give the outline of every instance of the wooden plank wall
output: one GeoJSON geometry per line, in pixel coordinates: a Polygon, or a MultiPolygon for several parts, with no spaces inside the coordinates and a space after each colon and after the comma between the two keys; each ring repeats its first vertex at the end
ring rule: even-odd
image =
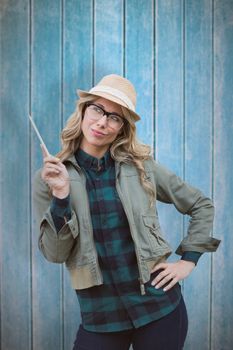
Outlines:
{"type": "MultiPolygon", "coordinates": [[[[134,83],[138,92],[137,109],[143,119],[138,124],[138,135],[141,140],[151,145],[154,149],[155,158],[214,199],[216,208],[214,235],[223,240],[217,253],[204,255],[193,273],[182,285],[189,315],[189,331],[184,350],[231,350],[233,346],[233,242],[232,238],[233,222],[232,196],[233,192],[233,164],[232,160],[233,142],[232,116],[233,112],[233,0],[26,0],[0,0],[0,28],[1,34],[0,57],[0,99],[1,161],[0,175],[1,191],[0,278],[1,331],[0,346],[2,350],[67,350],[71,348],[80,320],[80,313],[75,294],[71,289],[65,267],[46,262],[38,251],[37,244],[38,231],[35,225],[31,200],[31,182],[35,170],[41,166],[42,158],[38,142],[30,127],[27,117],[29,111],[35,120],[51,152],[56,153],[59,149],[59,133],[75,106],[77,88],[88,89],[105,74],[114,73],[125,75],[134,83]]],[[[173,207],[159,204],[159,213],[162,226],[174,249],[185,234],[188,219],[181,216],[173,207]]]]}

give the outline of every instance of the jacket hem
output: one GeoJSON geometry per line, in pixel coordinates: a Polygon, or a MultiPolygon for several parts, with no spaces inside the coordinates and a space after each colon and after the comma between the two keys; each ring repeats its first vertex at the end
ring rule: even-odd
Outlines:
{"type": "Polygon", "coordinates": [[[85,265],[70,269],[68,268],[69,273],[70,275],[72,288],[75,289],[79,290],[84,289],[103,284],[103,279],[101,273],[94,268],[93,270],[93,264],[87,264],[89,265],[85,265]]]}

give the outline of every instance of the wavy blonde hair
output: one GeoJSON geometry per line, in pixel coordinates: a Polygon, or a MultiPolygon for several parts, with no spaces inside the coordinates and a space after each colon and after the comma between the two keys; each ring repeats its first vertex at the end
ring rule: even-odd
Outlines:
{"type": "MultiPolygon", "coordinates": [[[[144,161],[151,158],[151,147],[138,141],[136,135],[136,128],[135,123],[129,111],[125,108],[121,106],[123,115],[127,122],[124,123],[121,131],[113,142],[110,147],[110,152],[113,159],[118,162],[122,162],[126,164],[134,164],[138,171],[141,185],[148,194],[150,198],[150,205],[152,206],[155,200],[156,192],[154,185],[149,180],[146,174],[144,166],[144,161]]],[[[67,159],[70,155],[74,154],[79,147],[83,136],[81,126],[86,103],[95,101],[97,98],[90,95],[90,96],[84,98],[80,98],[77,102],[76,108],[73,114],[69,118],[66,125],[61,133],[61,137],[62,149],[56,156],[60,158],[63,161],[67,159]]]]}

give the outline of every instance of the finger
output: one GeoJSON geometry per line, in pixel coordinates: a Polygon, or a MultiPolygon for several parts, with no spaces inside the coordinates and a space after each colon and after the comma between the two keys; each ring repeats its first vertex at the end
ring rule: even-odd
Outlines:
{"type": "Polygon", "coordinates": [[[178,281],[175,277],[168,285],[163,288],[164,291],[167,291],[171,289],[178,281]]]}
{"type": "Polygon", "coordinates": [[[160,282],[155,285],[155,288],[158,289],[160,288],[169,282],[173,279],[173,277],[170,273],[169,275],[163,278],[160,282]]]}
{"type": "Polygon", "coordinates": [[[60,173],[62,170],[57,164],[49,162],[47,162],[44,167],[44,171],[50,170],[51,169],[55,169],[59,171],[60,173]]]}
{"type": "Polygon", "coordinates": [[[60,170],[51,168],[49,168],[49,170],[48,168],[44,174],[45,177],[48,177],[60,174],[60,170]]]}
{"type": "Polygon", "coordinates": [[[55,176],[57,177],[61,172],[60,170],[52,167],[49,167],[45,168],[42,172],[42,177],[43,179],[47,179],[47,180],[51,177],[55,178],[53,177],[55,176]]]}
{"type": "Polygon", "coordinates": [[[169,265],[166,263],[160,263],[158,264],[153,268],[151,272],[154,272],[160,269],[164,269],[169,265]]]}
{"type": "Polygon", "coordinates": [[[53,163],[58,164],[60,163],[60,159],[56,157],[50,155],[43,158],[44,163],[53,163]]]}
{"type": "Polygon", "coordinates": [[[57,159],[59,159],[59,163],[58,161],[57,166],[58,166],[60,170],[66,170],[66,169],[65,165],[61,162],[59,158],[55,157],[57,159]]]}
{"type": "Polygon", "coordinates": [[[157,277],[153,280],[152,285],[154,285],[158,283],[165,277],[170,274],[170,271],[166,269],[164,270],[157,275],[159,276],[155,276],[157,277]]]}

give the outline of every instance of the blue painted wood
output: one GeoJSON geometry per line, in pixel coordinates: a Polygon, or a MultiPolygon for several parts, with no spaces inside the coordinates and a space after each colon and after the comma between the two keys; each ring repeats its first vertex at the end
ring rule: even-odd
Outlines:
{"type": "Polygon", "coordinates": [[[154,141],[154,137],[153,133],[154,125],[153,121],[154,119],[154,57],[154,26],[153,22],[154,12],[154,6],[153,1],[133,0],[127,0],[125,6],[125,75],[135,86],[137,93],[137,111],[142,119],[137,124],[138,137],[144,142],[153,147],[154,141]]]}
{"type": "Polygon", "coordinates": [[[64,122],[73,112],[75,107],[75,103],[78,98],[76,92],[77,88],[88,91],[92,83],[93,59],[93,1],[91,0],[64,0],[63,41],[63,71],[64,75],[63,86],[63,100],[64,122]]]}
{"type": "Polygon", "coordinates": [[[30,179],[29,138],[29,128],[27,116],[28,110],[28,87],[29,83],[28,68],[28,55],[29,49],[28,38],[28,6],[27,1],[21,0],[19,1],[12,1],[8,4],[0,2],[1,44],[0,68],[1,86],[1,99],[0,110],[1,120],[0,131],[1,137],[0,141],[1,159],[0,169],[1,173],[1,199],[0,260],[1,282],[0,290],[1,300],[1,326],[0,349],[29,349],[31,342],[31,295],[30,284],[31,274],[30,229],[30,193],[29,183],[30,179]]]}
{"type": "MultiPolygon", "coordinates": [[[[42,1],[34,1],[32,9],[32,75],[31,79],[32,85],[32,115],[40,131],[49,150],[52,154],[57,153],[59,146],[58,138],[61,126],[61,51],[62,16],[60,1],[48,2],[44,0],[42,1]]],[[[47,262],[38,250],[38,228],[33,221],[33,239],[32,243],[33,255],[33,271],[32,280],[33,302],[33,347],[36,349],[62,349],[63,345],[62,316],[63,316],[62,301],[62,274],[61,265],[52,264],[47,262]]],[[[42,166],[42,157],[39,143],[34,132],[32,138],[32,148],[31,152],[32,162],[32,173],[42,166]]]]}
{"type": "Polygon", "coordinates": [[[98,0],[94,2],[95,6],[94,11],[94,50],[94,83],[96,83],[105,75],[114,73],[115,74],[123,74],[123,22],[122,18],[123,12],[123,2],[120,0],[109,0],[106,4],[106,0],[98,0]]]}
{"type": "MultiPolygon", "coordinates": [[[[211,198],[212,194],[212,135],[213,115],[212,104],[213,100],[212,91],[212,7],[211,1],[195,0],[185,3],[185,23],[184,34],[185,62],[184,73],[185,85],[184,89],[185,93],[184,105],[185,111],[184,149],[185,163],[185,179],[192,184],[202,190],[205,194],[211,198]]],[[[189,321],[190,326],[186,344],[187,349],[197,349],[201,343],[203,349],[209,350],[210,322],[210,315],[211,285],[209,277],[211,272],[211,254],[206,254],[200,260],[197,267],[190,277],[184,281],[184,296],[186,301],[188,312],[190,316],[189,321]],[[199,297],[201,290],[201,299],[199,297]]]]}
{"type": "Polygon", "coordinates": [[[218,236],[222,238],[222,243],[217,255],[213,256],[213,284],[212,315],[213,319],[211,325],[211,348],[214,350],[221,349],[225,350],[232,349],[233,343],[233,335],[232,331],[233,317],[233,243],[232,237],[233,225],[233,208],[232,204],[233,184],[232,180],[233,168],[233,164],[232,160],[233,148],[232,128],[233,122],[233,101],[232,97],[233,77],[233,68],[232,64],[233,52],[233,1],[216,1],[214,3],[214,67],[214,112],[215,114],[214,125],[214,196],[216,207],[215,231],[218,236]]]}
{"type": "Polygon", "coordinates": [[[154,2],[150,0],[145,2],[141,0],[129,0],[125,2],[125,55],[124,64],[125,76],[134,84],[137,94],[136,112],[142,117],[136,124],[137,130],[137,136],[141,141],[150,145],[153,151],[154,141],[154,70],[154,24],[153,20],[154,12],[154,2]]]}
{"type": "MultiPolygon", "coordinates": [[[[64,6],[64,51],[63,70],[64,74],[63,95],[63,117],[64,123],[71,113],[73,112],[77,98],[76,92],[77,88],[89,90],[92,84],[93,58],[93,47],[92,43],[93,39],[92,31],[93,21],[92,17],[93,11],[92,1],[82,0],[74,0],[70,1],[65,1],[64,6]]],[[[64,267],[64,345],[64,349],[72,349],[73,344],[78,327],[81,321],[80,313],[77,296],[75,292],[71,287],[70,279],[66,270],[64,267]]]]}
{"type": "MultiPolygon", "coordinates": [[[[174,1],[158,1],[156,8],[156,66],[155,70],[156,78],[156,98],[155,102],[156,106],[156,159],[178,175],[183,177],[183,140],[183,126],[183,63],[183,8],[180,0],[174,1]]],[[[183,217],[176,210],[174,206],[162,205],[158,205],[161,222],[164,232],[174,251],[182,240],[183,228],[183,217]]],[[[179,259],[178,255],[173,255],[169,260],[175,260],[179,259]]]]}

